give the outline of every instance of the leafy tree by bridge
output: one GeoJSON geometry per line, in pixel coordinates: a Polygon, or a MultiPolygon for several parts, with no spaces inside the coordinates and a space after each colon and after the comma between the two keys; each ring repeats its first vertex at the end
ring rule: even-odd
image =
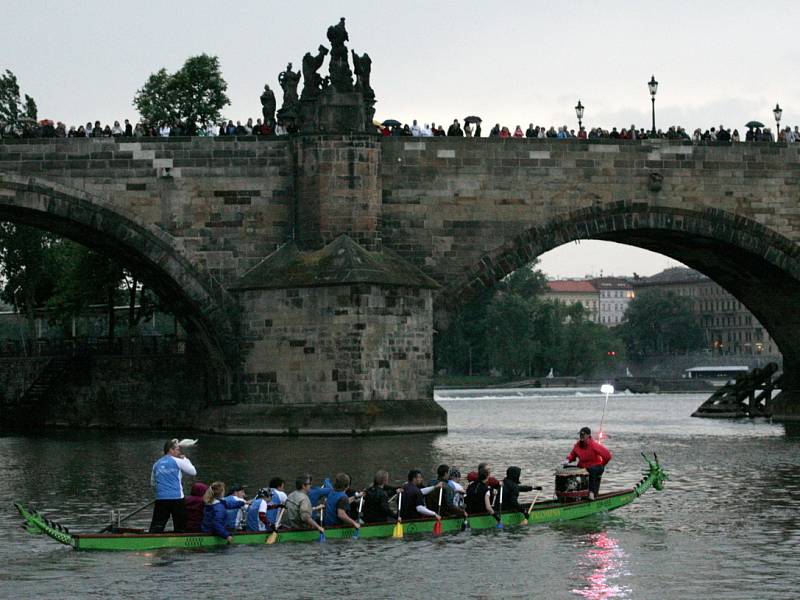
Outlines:
{"type": "Polygon", "coordinates": [[[644,290],[629,305],[626,315],[626,320],[620,327],[620,334],[624,340],[630,356],[638,358],[668,354],[683,353],[703,348],[705,344],[703,332],[699,322],[693,311],[692,299],[666,291],[656,290],[644,290]]]}
{"type": "Polygon", "coordinates": [[[20,134],[26,122],[35,122],[37,118],[37,108],[34,99],[25,93],[24,100],[21,99],[19,86],[16,75],[8,69],[0,77],[0,129],[5,129],[14,134],[20,134]]]}
{"type": "Polygon", "coordinates": [[[581,305],[566,305],[544,300],[541,296],[546,288],[546,279],[540,271],[532,267],[520,269],[459,311],[448,328],[437,336],[435,351],[436,368],[455,374],[487,373],[494,369],[509,377],[542,377],[552,368],[559,375],[591,375],[599,369],[614,370],[617,362],[623,360],[623,346],[613,330],[591,322],[581,305]]]}
{"type": "Polygon", "coordinates": [[[137,91],[133,103],[143,118],[153,124],[164,122],[185,121],[190,127],[198,123],[220,120],[221,111],[230,101],[226,94],[227,84],[222,76],[218,57],[203,54],[188,58],[179,70],[171,75],[163,68],[149,76],[142,88],[137,91]]]}

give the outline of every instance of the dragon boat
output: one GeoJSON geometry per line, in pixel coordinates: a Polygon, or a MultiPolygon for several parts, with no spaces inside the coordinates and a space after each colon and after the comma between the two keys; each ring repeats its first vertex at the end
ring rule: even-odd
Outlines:
{"type": "MultiPolygon", "coordinates": [[[[24,519],[23,528],[33,534],[43,534],[76,550],[113,551],[146,551],[170,548],[213,548],[227,545],[226,541],[212,534],[192,533],[169,533],[151,534],[142,529],[114,528],[111,533],[72,533],[65,527],[44,516],[37,511],[16,503],[16,507],[24,519]]],[[[577,492],[557,491],[557,498],[532,503],[527,516],[518,512],[501,514],[502,527],[509,527],[579,519],[619,508],[631,503],[651,488],[661,490],[667,477],[654,454],[654,461],[644,456],[649,468],[635,487],[601,494],[593,500],[575,495],[577,492]]],[[[280,529],[276,531],[233,533],[232,545],[259,545],[275,543],[320,541],[320,535],[316,530],[280,529]]],[[[332,540],[385,538],[398,537],[398,527],[396,523],[367,524],[358,529],[347,527],[325,527],[324,538],[332,540]]],[[[487,529],[500,527],[493,516],[486,514],[467,517],[441,518],[441,533],[459,532],[465,529],[487,529]]],[[[424,519],[402,520],[400,535],[428,534],[435,533],[436,519],[424,519]]]]}

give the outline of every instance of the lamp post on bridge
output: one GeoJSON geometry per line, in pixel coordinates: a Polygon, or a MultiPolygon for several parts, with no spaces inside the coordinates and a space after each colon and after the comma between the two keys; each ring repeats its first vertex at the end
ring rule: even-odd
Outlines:
{"type": "Polygon", "coordinates": [[[776,130],[775,141],[777,142],[779,138],[780,132],[780,122],[782,115],[782,110],[777,102],[773,110],[773,114],[775,119],[776,125],[776,130]]]}
{"type": "Polygon", "coordinates": [[[584,112],[584,107],[581,103],[580,98],[575,108],[574,106],[579,126],[579,133],[582,128],[582,120],[584,112]]]}
{"type": "Polygon", "coordinates": [[[652,108],[652,128],[651,132],[654,137],[656,133],[655,116],[655,98],[657,91],[658,83],[652,74],[651,79],[648,83],[649,91],[651,96],[652,108]]]}

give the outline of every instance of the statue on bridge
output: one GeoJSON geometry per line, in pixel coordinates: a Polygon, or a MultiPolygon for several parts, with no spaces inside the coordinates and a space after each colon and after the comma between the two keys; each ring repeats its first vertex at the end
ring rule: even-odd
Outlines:
{"type": "Polygon", "coordinates": [[[352,55],[356,80],[355,89],[363,94],[365,100],[375,100],[374,90],[370,87],[371,59],[366,52],[360,57],[353,49],[352,55]]]}
{"type": "Polygon", "coordinates": [[[312,100],[318,97],[322,91],[326,88],[329,81],[328,78],[323,79],[318,73],[329,50],[324,45],[320,45],[318,49],[318,53],[315,57],[308,51],[304,56],[302,62],[302,69],[304,85],[301,97],[302,101],[312,100]]]}
{"type": "Polygon", "coordinates": [[[331,59],[329,67],[330,81],[333,87],[340,93],[348,93],[353,91],[352,72],[349,66],[347,49],[344,43],[350,39],[345,27],[345,19],[343,16],[337,25],[329,27],[327,31],[327,37],[331,44],[331,59]]]}
{"type": "Polygon", "coordinates": [[[271,127],[274,127],[276,104],[275,96],[268,84],[264,86],[264,91],[261,96],[260,99],[262,107],[263,122],[271,127]]]}
{"type": "Polygon", "coordinates": [[[294,73],[291,61],[287,66],[286,70],[280,73],[278,79],[280,85],[283,90],[283,104],[277,115],[279,122],[291,132],[296,130],[296,123],[298,116],[298,108],[299,100],[297,92],[297,88],[301,76],[299,71],[294,73]]]}

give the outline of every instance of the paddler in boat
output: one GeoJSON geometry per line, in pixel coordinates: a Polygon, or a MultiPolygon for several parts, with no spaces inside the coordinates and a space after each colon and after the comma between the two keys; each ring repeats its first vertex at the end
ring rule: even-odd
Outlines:
{"type": "MultiPolygon", "coordinates": [[[[501,508],[503,513],[518,512],[526,514],[526,509],[519,504],[519,494],[522,492],[529,492],[535,489],[541,491],[543,487],[539,486],[523,485],[520,483],[521,471],[520,467],[514,466],[509,466],[506,472],[506,476],[502,483],[502,506],[501,508]]],[[[500,495],[495,500],[495,510],[500,503],[500,495]]]]}
{"type": "Polygon", "coordinates": [[[392,511],[389,505],[389,494],[395,494],[395,489],[388,485],[389,477],[389,473],[385,470],[378,470],[375,474],[373,481],[373,485],[365,490],[363,513],[363,519],[365,523],[385,523],[392,519],[396,519],[396,513],[392,511]]]}
{"type": "Polygon", "coordinates": [[[343,525],[355,528],[360,530],[360,525],[348,515],[348,511],[350,502],[355,500],[357,496],[348,497],[346,491],[350,483],[350,477],[345,473],[340,473],[335,476],[333,486],[333,491],[329,493],[326,500],[324,509],[323,526],[327,527],[332,526],[343,525]]]}
{"type": "Polygon", "coordinates": [[[495,513],[492,504],[492,491],[488,483],[489,475],[489,471],[485,466],[480,468],[477,473],[477,479],[471,482],[467,488],[466,495],[466,508],[469,514],[483,514],[487,513],[494,517],[499,523],[501,517],[495,513]]]}
{"type": "Polygon", "coordinates": [[[239,508],[243,507],[245,503],[243,499],[235,498],[232,501],[225,497],[225,483],[218,481],[212,483],[206,491],[203,498],[204,506],[203,520],[201,526],[201,531],[205,533],[212,533],[224,539],[229,543],[232,541],[232,537],[226,526],[227,514],[227,510],[239,508]]]}
{"type": "Polygon", "coordinates": [[[566,466],[577,460],[577,467],[586,469],[589,474],[588,485],[589,489],[588,496],[590,500],[594,500],[599,493],[600,484],[605,465],[611,460],[612,454],[609,450],[592,438],[590,427],[582,427],[579,433],[579,440],[575,443],[564,464],[566,466]]]}
{"type": "Polygon", "coordinates": [[[481,469],[485,469],[489,474],[486,482],[488,486],[494,490],[498,490],[500,486],[500,482],[493,476],[491,474],[491,468],[488,463],[483,462],[479,463],[477,471],[470,471],[467,475],[467,480],[470,484],[478,479],[478,473],[481,469]]]}
{"type": "MultiPolygon", "coordinates": [[[[242,508],[228,509],[227,514],[226,527],[230,530],[236,530],[243,529],[243,516],[245,512],[245,508],[243,506],[242,508]]],[[[228,497],[227,495],[225,499],[231,501],[238,500],[244,500],[246,505],[245,493],[245,489],[243,485],[235,483],[230,486],[228,497]]]]}
{"type": "Polygon", "coordinates": [[[196,470],[189,459],[184,455],[179,445],[179,439],[171,439],[164,444],[164,456],[154,463],[151,473],[151,484],[155,489],[155,500],[153,513],[149,533],[162,533],[168,520],[172,518],[174,532],[182,532],[186,531],[186,515],[182,482],[182,473],[192,476],[197,474],[196,470]]]}
{"type": "Polygon", "coordinates": [[[422,471],[415,469],[411,469],[408,474],[408,480],[401,492],[401,508],[400,517],[403,519],[416,519],[422,517],[434,517],[438,520],[442,519],[437,513],[429,509],[425,505],[425,501],[424,497],[435,489],[441,488],[443,484],[441,483],[423,488],[420,488],[424,481],[422,471]]]}
{"type": "Polygon", "coordinates": [[[437,480],[431,483],[432,485],[441,484],[442,489],[441,502],[441,507],[439,504],[439,492],[426,495],[426,506],[443,516],[454,516],[465,517],[465,511],[462,507],[458,506],[455,499],[456,495],[455,489],[449,485],[450,471],[449,465],[443,464],[437,468],[437,480]]]}
{"type": "Polygon", "coordinates": [[[308,474],[304,474],[296,478],[295,485],[295,491],[288,496],[285,503],[286,509],[286,517],[285,522],[290,528],[299,529],[317,529],[320,533],[324,533],[324,528],[314,521],[312,517],[312,506],[308,495],[312,485],[312,477],[308,474]]]}

